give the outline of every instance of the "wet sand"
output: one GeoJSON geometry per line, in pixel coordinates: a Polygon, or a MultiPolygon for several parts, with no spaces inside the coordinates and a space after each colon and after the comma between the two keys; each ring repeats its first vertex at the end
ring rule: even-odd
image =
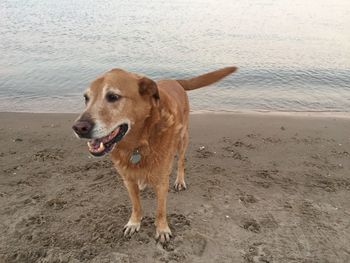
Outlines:
{"type": "MultiPolygon", "coordinates": [[[[144,216],[140,232],[130,238],[122,237],[122,229],[131,212],[128,196],[121,180],[113,168],[108,156],[103,158],[93,158],[88,154],[85,142],[76,139],[70,128],[76,114],[46,114],[0,113],[0,262],[221,262],[350,262],[350,119],[327,116],[318,117],[241,114],[204,114],[192,115],[190,121],[190,142],[187,154],[186,173],[187,190],[178,193],[170,189],[168,197],[168,218],[174,237],[170,243],[163,247],[154,241],[154,221],[155,201],[153,192],[148,188],[141,193],[144,216]]],[[[174,172],[170,180],[174,182],[174,172]]]]}

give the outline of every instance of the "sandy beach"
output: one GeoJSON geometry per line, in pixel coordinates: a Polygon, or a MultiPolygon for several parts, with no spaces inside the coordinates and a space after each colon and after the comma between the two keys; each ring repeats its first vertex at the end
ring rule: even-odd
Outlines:
{"type": "MultiPolygon", "coordinates": [[[[190,142],[187,154],[186,173],[187,190],[179,193],[171,189],[168,196],[168,218],[174,237],[164,248],[154,240],[155,229],[154,224],[155,198],[150,188],[142,191],[142,203],[144,216],[140,232],[130,238],[122,237],[122,229],[130,214],[131,208],[127,192],[108,158],[93,158],[88,154],[85,142],[76,138],[70,127],[77,114],[54,114],[0,113],[0,262],[95,262],[243,262],[247,263],[256,262],[350,262],[350,119],[327,116],[316,117],[261,114],[192,114],[190,120],[190,142]]],[[[174,182],[173,173],[170,184],[174,182]]]]}

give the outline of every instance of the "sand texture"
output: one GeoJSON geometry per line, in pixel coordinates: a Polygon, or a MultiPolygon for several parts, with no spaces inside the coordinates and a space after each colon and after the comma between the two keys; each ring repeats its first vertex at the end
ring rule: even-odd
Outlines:
{"type": "MultiPolygon", "coordinates": [[[[30,114],[0,113],[0,262],[91,262],[95,263],[138,262],[277,262],[350,262],[350,119],[326,117],[302,117],[238,114],[225,115],[213,114],[192,115],[190,121],[190,142],[187,154],[186,173],[187,190],[179,193],[171,189],[168,196],[168,218],[174,237],[164,248],[154,240],[155,229],[154,225],[155,199],[152,191],[147,189],[141,193],[144,217],[140,232],[130,238],[122,237],[122,229],[129,217],[131,210],[129,198],[121,180],[115,171],[108,157],[96,158],[89,156],[85,142],[77,139],[70,128],[76,115],[64,114],[30,114]]],[[[174,172],[169,180],[172,186],[174,179],[174,172]]]]}

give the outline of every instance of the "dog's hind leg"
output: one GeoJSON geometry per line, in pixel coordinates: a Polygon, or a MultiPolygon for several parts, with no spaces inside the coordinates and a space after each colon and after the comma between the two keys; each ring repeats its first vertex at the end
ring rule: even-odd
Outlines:
{"type": "Polygon", "coordinates": [[[186,126],[183,131],[183,134],[179,142],[178,149],[178,156],[177,171],[177,175],[176,180],[174,186],[177,191],[185,190],[186,188],[186,184],[184,179],[185,161],[185,154],[188,144],[188,139],[189,141],[188,134],[188,130],[186,126]]]}

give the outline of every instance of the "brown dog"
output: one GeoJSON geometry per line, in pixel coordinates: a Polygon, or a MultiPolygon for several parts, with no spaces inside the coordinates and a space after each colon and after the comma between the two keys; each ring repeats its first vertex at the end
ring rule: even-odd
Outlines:
{"type": "Polygon", "coordinates": [[[189,103],[186,91],[209,85],[236,71],[237,67],[228,67],[187,80],[162,80],[155,82],[148,78],[119,69],[113,69],[93,81],[85,94],[86,109],[74,123],[73,128],[76,134],[81,138],[89,139],[88,146],[90,153],[95,156],[102,156],[109,152],[113,162],[118,172],[122,177],[129,194],[132,204],[132,211],[130,219],[124,228],[124,235],[131,235],[139,230],[142,216],[140,202],[139,191],[147,185],[154,187],[157,198],[156,231],[156,239],[163,243],[169,240],[171,236],[171,231],[168,225],[166,215],[166,201],[169,183],[169,179],[175,154],[178,153],[178,167],[175,185],[176,190],[186,189],[184,178],[184,157],[188,142],[188,131],[189,103]]]}

